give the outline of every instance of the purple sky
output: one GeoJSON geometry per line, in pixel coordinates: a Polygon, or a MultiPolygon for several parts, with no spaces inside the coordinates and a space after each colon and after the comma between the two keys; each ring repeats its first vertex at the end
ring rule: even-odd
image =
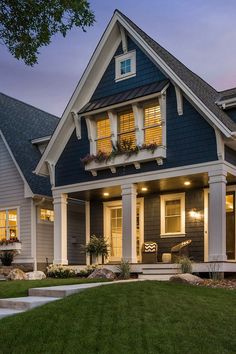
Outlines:
{"type": "Polygon", "coordinates": [[[77,29],[72,30],[66,38],[55,36],[50,45],[40,50],[39,63],[31,68],[13,58],[3,46],[0,47],[0,91],[57,115],[61,115],[89,59],[115,8],[117,8],[131,18],[134,22],[179,59],[192,70],[202,77],[218,90],[222,90],[236,86],[236,69],[235,65],[236,55],[236,0],[230,0],[148,0],[144,1],[138,0],[90,0],[91,6],[96,16],[96,24],[85,33],[77,29]]]}

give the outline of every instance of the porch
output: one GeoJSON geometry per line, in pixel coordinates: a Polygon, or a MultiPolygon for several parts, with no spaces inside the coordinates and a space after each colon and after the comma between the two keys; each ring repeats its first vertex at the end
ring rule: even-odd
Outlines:
{"type": "MultiPolygon", "coordinates": [[[[68,264],[68,257],[67,252],[68,246],[67,231],[69,226],[67,222],[67,200],[83,201],[85,212],[85,227],[84,244],[88,243],[91,235],[101,236],[106,238],[111,248],[107,262],[112,266],[123,258],[131,263],[133,269],[140,273],[144,266],[142,251],[144,242],[151,241],[157,243],[158,249],[155,268],[161,265],[163,253],[169,253],[173,246],[185,240],[192,239],[189,248],[189,256],[194,262],[194,272],[209,272],[209,262],[217,263],[218,270],[222,272],[236,272],[235,251],[235,198],[236,184],[235,171],[231,165],[217,162],[189,168],[142,173],[127,177],[117,177],[108,181],[104,180],[57,188],[53,189],[55,218],[54,227],[54,264],[68,264]]],[[[90,264],[90,257],[86,255],[83,264],[90,264]]]]}

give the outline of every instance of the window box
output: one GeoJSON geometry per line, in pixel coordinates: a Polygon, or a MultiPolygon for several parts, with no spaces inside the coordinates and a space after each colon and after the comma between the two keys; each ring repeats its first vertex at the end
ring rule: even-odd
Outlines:
{"type": "Polygon", "coordinates": [[[22,245],[21,242],[11,242],[7,241],[9,242],[7,243],[0,244],[0,251],[17,251],[18,254],[22,253],[21,252],[22,245]]]}
{"type": "Polygon", "coordinates": [[[158,165],[162,165],[163,159],[166,158],[166,150],[164,146],[159,146],[153,151],[145,149],[139,150],[137,153],[130,156],[127,154],[118,155],[106,161],[99,162],[95,161],[88,162],[85,166],[85,170],[91,172],[95,177],[98,170],[102,170],[110,168],[113,174],[116,172],[116,167],[129,165],[133,164],[137,170],[140,168],[140,163],[156,160],[158,165]]]}

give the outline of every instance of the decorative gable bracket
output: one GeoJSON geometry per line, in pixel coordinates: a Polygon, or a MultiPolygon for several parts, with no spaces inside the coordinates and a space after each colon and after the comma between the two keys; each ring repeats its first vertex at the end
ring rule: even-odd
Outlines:
{"type": "Polygon", "coordinates": [[[81,138],[81,115],[79,115],[74,111],[71,112],[71,113],[74,123],[75,126],[77,139],[80,140],[81,138]]]}
{"type": "Polygon", "coordinates": [[[55,185],[55,166],[52,162],[48,161],[46,161],[48,168],[50,180],[51,186],[54,187],[55,185]]]}
{"type": "Polygon", "coordinates": [[[179,87],[175,85],[176,98],[177,104],[177,111],[179,116],[182,115],[183,115],[183,96],[181,91],[179,87]]]}

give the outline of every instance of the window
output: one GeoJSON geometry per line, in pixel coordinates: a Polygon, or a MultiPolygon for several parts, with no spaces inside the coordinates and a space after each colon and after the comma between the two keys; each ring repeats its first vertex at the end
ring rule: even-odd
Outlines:
{"type": "Polygon", "coordinates": [[[7,239],[15,238],[18,237],[18,225],[17,221],[18,217],[17,209],[7,209],[3,210],[0,210],[0,240],[7,239]]]}
{"type": "Polygon", "coordinates": [[[54,220],[54,212],[53,210],[40,208],[40,220],[46,222],[53,222],[54,220]]]}
{"type": "Polygon", "coordinates": [[[132,51],[125,54],[120,55],[115,58],[115,71],[116,75],[115,80],[117,81],[125,79],[127,79],[136,75],[136,52],[134,51],[132,51]]]}
{"type": "Polygon", "coordinates": [[[111,135],[110,122],[109,118],[105,118],[107,119],[98,120],[96,123],[96,151],[98,152],[100,151],[108,153],[111,152],[112,148],[111,139],[111,135]]]}
{"type": "Polygon", "coordinates": [[[158,105],[151,105],[144,107],[144,143],[147,144],[155,143],[159,145],[162,145],[162,127],[160,106],[158,105]]]}
{"type": "Polygon", "coordinates": [[[134,115],[132,111],[126,111],[128,112],[123,112],[118,115],[118,141],[121,145],[121,146],[129,148],[129,147],[133,147],[136,145],[135,124],[134,115]]]}
{"type": "Polygon", "coordinates": [[[184,236],[185,234],[185,196],[183,192],[178,194],[161,195],[161,236],[169,236],[173,235],[184,236]]]}

